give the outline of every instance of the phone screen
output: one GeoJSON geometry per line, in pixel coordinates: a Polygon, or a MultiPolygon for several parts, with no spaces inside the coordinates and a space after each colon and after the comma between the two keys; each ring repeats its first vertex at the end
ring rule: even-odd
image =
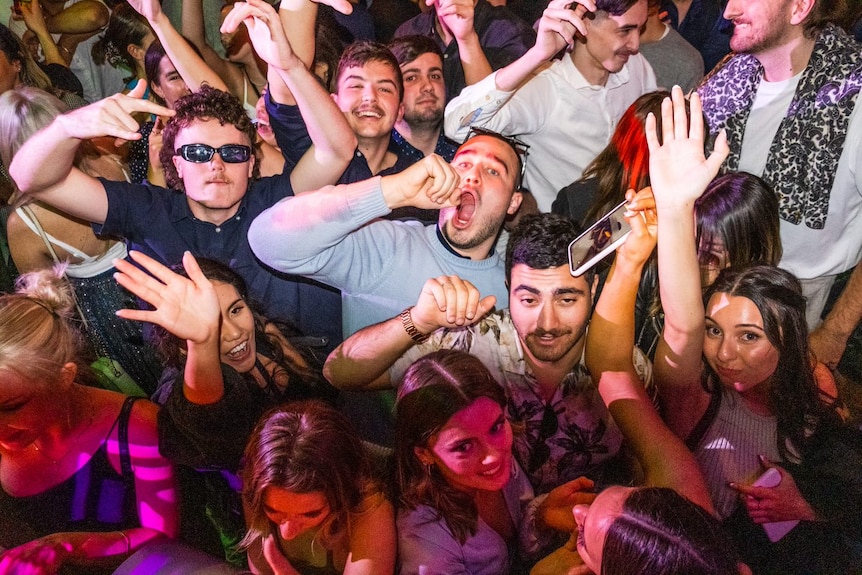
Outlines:
{"type": "Polygon", "coordinates": [[[570,270],[573,276],[582,275],[608,254],[612,252],[624,241],[631,229],[624,215],[627,210],[625,201],[614,208],[569,244],[569,254],[570,270]]]}

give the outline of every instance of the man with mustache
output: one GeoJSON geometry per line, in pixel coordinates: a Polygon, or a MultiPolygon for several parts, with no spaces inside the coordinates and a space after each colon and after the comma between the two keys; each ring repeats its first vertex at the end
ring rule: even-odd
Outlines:
{"type": "MultiPolygon", "coordinates": [[[[595,481],[606,481],[623,439],[603,404],[582,361],[585,338],[598,278],[591,271],[574,278],[568,269],[567,246],[578,233],[574,223],[564,217],[552,214],[526,215],[510,236],[505,262],[509,307],[484,315],[495,305],[495,297],[477,289],[471,282],[449,274],[426,281],[416,304],[390,319],[364,329],[350,336],[328,357],[323,374],[338,388],[356,391],[393,388],[409,365],[420,357],[442,348],[466,351],[480,358],[507,391],[509,418],[525,428],[515,439],[515,452],[537,494],[548,493],[557,486],[583,475],[595,481]]],[[[636,348],[633,358],[642,378],[649,377],[649,363],[636,348]]]]}
{"type": "Polygon", "coordinates": [[[517,134],[530,146],[533,158],[525,175],[524,184],[533,194],[541,211],[549,211],[558,191],[580,177],[584,169],[608,143],[619,119],[630,104],[642,94],[657,89],[653,69],[639,53],[640,32],[647,19],[647,0],[564,0],[552,0],[540,20],[536,43],[526,54],[508,66],[467,87],[447,105],[444,126],[446,134],[457,141],[472,126],[480,126],[508,134],[517,134]],[[571,45],[571,51],[551,64],[552,57],[571,45]]]}

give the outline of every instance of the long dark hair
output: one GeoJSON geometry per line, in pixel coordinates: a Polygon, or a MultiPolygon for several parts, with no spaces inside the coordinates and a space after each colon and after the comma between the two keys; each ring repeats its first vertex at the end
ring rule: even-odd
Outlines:
{"type": "MultiPolygon", "coordinates": [[[[744,267],[733,267],[723,270],[704,294],[705,306],[715,293],[747,298],[755,305],[761,314],[766,337],[778,352],[779,357],[769,390],[769,399],[771,410],[777,421],[778,449],[784,459],[796,459],[806,446],[810,435],[823,427],[840,425],[839,416],[820,392],[814,377],[812,360],[808,344],[808,332],[805,318],[806,300],[801,291],[800,283],[791,273],[771,265],[758,264],[744,267]],[[798,453],[791,454],[788,450],[787,440],[798,453]]],[[[719,393],[717,375],[705,360],[704,365],[704,383],[708,391],[719,393]]]]}
{"type": "Polygon", "coordinates": [[[740,558],[718,520],[701,507],[688,500],[671,488],[645,487],[632,490],[622,505],[622,511],[609,526],[602,551],[601,575],[737,575],[740,558]]]}
{"type": "Polygon", "coordinates": [[[396,405],[396,466],[401,505],[409,509],[422,505],[433,507],[461,544],[477,532],[478,512],[472,497],[449,484],[434,467],[426,469],[415,453],[415,448],[427,446],[429,439],[445,425],[451,417],[481,397],[488,397],[505,409],[506,403],[505,392],[478,358],[464,352],[452,350],[440,350],[422,357],[412,364],[403,376],[396,405]]]}
{"type": "Polygon", "coordinates": [[[371,465],[356,432],[345,416],[332,407],[320,401],[299,401],[285,404],[275,408],[263,416],[257,425],[246,447],[242,472],[243,486],[242,496],[245,504],[249,529],[242,543],[246,547],[256,540],[271,533],[271,523],[264,509],[264,493],[267,488],[274,487],[298,493],[323,492],[330,509],[330,517],[324,521],[322,535],[325,544],[350,529],[350,514],[366,511],[362,506],[368,496],[380,492],[372,474],[371,465]]]}
{"type": "Polygon", "coordinates": [[[699,240],[698,253],[702,265],[709,262],[703,260],[709,256],[708,246],[719,238],[727,252],[728,260],[732,265],[745,265],[754,261],[777,265],[783,255],[779,229],[779,213],[777,196],[765,181],[759,177],[745,172],[732,172],[715,178],[695,204],[697,235],[699,240]]]}
{"type": "MultiPolygon", "coordinates": [[[[285,355],[280,342],[266,332],[267,319],[256,311],[256,305],[249,297],[246,283],[240,275],[222,263],[204,258],[198,258],[197,262],[205,277],[211,281],[227,284],[232,286],[250,309],[254,318],[254,333],[258,351],[276,363],[279,369],[285,370],[293,383],[297,385],[302,382],[310,387],[316,387],[321,391],[328,391],[319,374],[319,361],[308,349],[296,348],[308,365],[304,366],[293,361],[285,355]]],[[[155,324],[151,338],[164,365],[182,370],[186,361],[186,342],[177,337],[162,327],[155,324]]],[[[300,335],[298,331],[287,323],[280,323],[276,326],[288,337],[300,335]]],[[[176,266],[172,270],[185,277],[189,277],[182,266],[176,266]]]]}

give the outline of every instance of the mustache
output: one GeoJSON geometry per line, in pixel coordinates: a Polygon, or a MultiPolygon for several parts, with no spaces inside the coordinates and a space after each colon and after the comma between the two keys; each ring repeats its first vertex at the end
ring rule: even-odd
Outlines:
{"type": "Polygon", "coordinates": [[[571,334],[572,330],[564,329],[546,330],[542,328],[538,328],[529,335],[537,337],[551,336],[554,337],[559,337],[571,334]]]}

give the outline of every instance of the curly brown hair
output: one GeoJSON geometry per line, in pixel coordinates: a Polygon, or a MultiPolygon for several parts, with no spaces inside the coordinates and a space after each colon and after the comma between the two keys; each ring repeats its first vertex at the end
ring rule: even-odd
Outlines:
{"type": "Polygon", "coordinates": [[[246,135],[249,144],[253,149],[255,156],[252,178],[259,179],[259,161],[255,145],[255,129],[239,100],[227,92],[205,85],[197,91],[178,100],[175,109],[176,115],[168,121],[163,132],[163,145],[159,156],[163,167],[167,184],[169,188],[185,192],[184,184],[177,172],[172,160],[176,152],[175,143],[178,133],[198,121],[218,120],[221,125],[231,125],[246,135]]]}

